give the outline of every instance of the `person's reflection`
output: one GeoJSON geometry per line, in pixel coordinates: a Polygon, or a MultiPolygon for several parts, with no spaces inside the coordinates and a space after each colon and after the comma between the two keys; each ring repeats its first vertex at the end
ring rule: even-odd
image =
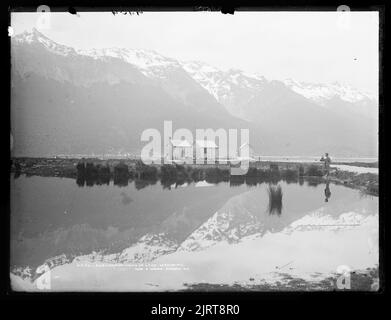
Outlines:
{"type": "Polygon", "coordinates": [[[327,179],[325,190],[324,189],[325,197],[325,202],[329,202],[328,201],[331,195],[331,192],[329,186],[329,182],[327,179]]]}

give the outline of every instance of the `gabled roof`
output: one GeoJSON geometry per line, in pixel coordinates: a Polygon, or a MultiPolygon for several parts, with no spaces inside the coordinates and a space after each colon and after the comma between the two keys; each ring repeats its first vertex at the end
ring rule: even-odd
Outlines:
{"type": "Polygon", "coordinates": [[[177,140],[171,139],[170,141],[172,145],[172,146],[177,147],[192,147],[192,145],[186,140],[177,140]]]}
{"type": "Polygon", "coordinates": [[[218,148],[218,147],[215,143],[214,141],[210,140],[196,140],[196,143],[198,147],[203,148],[218,148]]]}

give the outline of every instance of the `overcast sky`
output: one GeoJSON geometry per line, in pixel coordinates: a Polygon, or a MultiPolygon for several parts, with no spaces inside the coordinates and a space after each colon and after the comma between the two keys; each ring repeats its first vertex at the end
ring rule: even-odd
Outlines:
{"type": "MultiPolygon", "coordinates": [[[[164,55],[182,60],[201,60],[222,69],[236,68],[249,72],[257,72],[269,79],[281,79],[292,78],[299,81],[316,82],[341,82],[376,94],[378,82],[378,12],[261,12],[237,12],[233,15],[224,15],[218,12],[146,12],[138,16],[107,13],[81,13],[77,16],[66,13],[50,13],[50,27],[39,31],[59,43],[82,49],[110,47],[142,48],[155,50],[164,55]]],[[[12,24],[15,34],[37,27],[40,14],[34,13],[18,13],[12,15],[12,24]]]]}

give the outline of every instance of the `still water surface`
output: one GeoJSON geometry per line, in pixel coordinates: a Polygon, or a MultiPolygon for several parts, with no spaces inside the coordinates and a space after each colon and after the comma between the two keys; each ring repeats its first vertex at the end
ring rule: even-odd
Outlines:
{"type": "Polygon", "coordinates": [[[225,182],[214,184],[201,182],[163,188],[159,181],[152,184],[132,181],[128,186],[119,187],[112,184],[87,187],[79,187],[74,179],[49,177],[21,176],[15,179],[11,177],[11,271],[20,275],[23,269],[25,279],[33,282],[36,268],[52,258],[61,256],[51,271],[51,285],[53,290],[126,290],[130,291],[161,290],[178,290],[186,283],[226,283],[273,280],[275,274],[282,273],[309,279],[335,272],[339,266],[344,265],[352,269],[364,269],[378,265],[378,198],[364,195],[358,191],[338,185],[321,183],[315,180],[298,183],[280,182],[282,194],[282,212],[270,212],[269,204],[268,184],[236,185],[225,182]]]}

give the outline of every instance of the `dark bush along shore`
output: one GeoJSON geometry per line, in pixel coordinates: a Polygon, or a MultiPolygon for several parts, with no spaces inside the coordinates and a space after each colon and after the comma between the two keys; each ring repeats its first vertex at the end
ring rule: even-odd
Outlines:
{"type": "MultiPolygon", "coordinates": [[[[106,160],[97,159],[45,158],[12,158],[11,163],[11,171],[16,177],[23,173],[29,176],[63,177],[74,178],[80,186],[100,184],[108,184],[112,179],[116,185],[127,185],[129,181],[136,180],[140,186],[156,183],[159,179],[163,186],[178,185],[188,182],[194,182],[205,180],[211,183],[226,181],[232,184],[255,184],[264,182],[275,183],[282,180],[288,183],[301,182],[305,179],[314,185],[325,181],[321,164],[261,161],[252,163],[246,175],[242,176],[231,176],[229,164],[204,164],[200,165],[194,164],[189,165],[167,164],[159,165],[155,164],[145,165],[141,161],[128,159],[120,160],[116,159],[106,160]]],[[[378,195],[378,175],[370,173],[358,174],[340,170],[330,170],[329,181],[339,184],[343,184],[349,187],[359,189],[367,194],[378,195]]]]}

